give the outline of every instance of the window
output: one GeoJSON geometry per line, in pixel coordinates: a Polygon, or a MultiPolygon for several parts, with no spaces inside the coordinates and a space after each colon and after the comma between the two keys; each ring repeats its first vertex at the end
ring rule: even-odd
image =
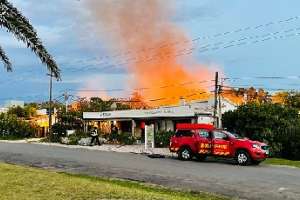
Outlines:
{"type": "Polygon", "coordinates": [[[183,136],[187,137],[191,137],[193,134],[194,133],[190,130],[178,130],[176,133],[176,137],[185,137],[183,136]]]}
{"type": "Polygon", "coordinates": [[[228,136],[224,133],[219,131],[214,131],[213,134],[215,139],[226,139],[227,137],[228,136]]]}
{"type": "Polygon", "coordinates": [[[205,138],[209,138],[209,132],[206,130],[202,129],[200,130],[199,131],[199,136],[205,138]]]}
{"type": "Polygon", "coordinates": [[[229,131],[224,131],[225,133],[233,138],[240,139],[244,138],[243,137],[235,133],[227,132],[229,131]]]}

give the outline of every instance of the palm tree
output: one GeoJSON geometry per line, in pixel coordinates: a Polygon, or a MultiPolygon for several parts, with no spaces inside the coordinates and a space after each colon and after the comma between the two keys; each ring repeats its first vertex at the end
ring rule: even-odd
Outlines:
{"type": "MultiPolygon", "coordinates": [[[[17,39],[25,43],[40,59],[43,64],[45,64],[54,77],[58,79],[60,78],[60,71],[56,63],[52,57],[47,51],[38,37],[35,29],[30,23],[27,18],[22,15],[13,5],[6,0],[0,0],[0,27],[5,29],[9,32],[13,34],[17,39]]],[[[9,59],[4,50],[0,44],[0,61],[2,61],[7,71],[12,71],[12,65],[9,59]]]]}

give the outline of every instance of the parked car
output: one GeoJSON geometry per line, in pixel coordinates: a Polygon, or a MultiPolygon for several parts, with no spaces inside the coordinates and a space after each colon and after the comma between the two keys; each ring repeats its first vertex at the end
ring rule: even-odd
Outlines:
{"type": "Polygon", "coordinates": [[[208,124],[177,124],[177,128],[176,133],[170,140],[170,144],[169,148],[171,152],[177,152],[179,160],[191,160],[194,156],[200,160],[204,160],[208,156],[214,156],[230,158],[234,158],[239,165],[246,165],[253,164],[257,165],[268,157],[269,153],[269,147],[267,144],[257,141],[253,141],[247,138],[243,138],[236,134],[231,133],[225,130],[217,129],[213,126],[208,124]]]}

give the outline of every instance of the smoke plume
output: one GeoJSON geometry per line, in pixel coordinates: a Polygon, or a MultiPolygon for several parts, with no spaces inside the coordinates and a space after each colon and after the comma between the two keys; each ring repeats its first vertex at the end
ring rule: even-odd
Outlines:
{"type": "Polygon", "coordinates": [[[168,105],[177,103],[181,97],[187,100],[200,99],[206,99],[209,95],[207,86],[211,85],[212,73],[207,67],[197,64],[190,53],[192,53],[191,44],[183,29],[178,26],[172,20],[175,10],[172,1],[166,0],[90,0],[85,3],[90,12],[90,19],[93,25],[97,29],[100,38],[103,42],[111,56],[115,56],[124,60],[127,71],[131,74],[132,78],[129,84],[132,89],[136,89],[150,105],[168,105]],[[182,60],[183,58],[194,66],[184,66],[182,60]],[[208,80],[207,84],[202,81],[208,80]],[[123,52],[121,54],[115,52],[123,52]]]}

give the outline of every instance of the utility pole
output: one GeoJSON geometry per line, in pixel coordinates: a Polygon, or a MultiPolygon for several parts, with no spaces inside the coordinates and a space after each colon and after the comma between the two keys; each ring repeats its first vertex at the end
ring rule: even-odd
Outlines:
{"type": "Polygon", "coordinates": [[[67,114],[68,110],[68,102],[69,96],[66,90],[64,94],[65,107],[65,111],[67,114]]]}
{"type": "Polygon", "coordinates": [[[219,90],[218,81],[219,77],[218,76],[218,72],[216,72],[215,75],[215,84],[214,99],[214,111],[213,115],[214,121],[214,126],[217,127],[218,127],[217,113],[218,107],[218,88],[219,90]]]}
{"type": "Polygon", "coordinates": [[[221,93],[222,93],[223,82],[221,79],[221,84],[219,85],[218,96],[219,100],[218,111],[218,128],[222,128],[222,97],[221,93]]]}
{"type": "Polygon", "coordinates": [[[49,93],[49,134],[52,134],[52,82],[53,74],[51,70],[50,74],[47,74],[50,76],[50,80],[49,93]]]}

